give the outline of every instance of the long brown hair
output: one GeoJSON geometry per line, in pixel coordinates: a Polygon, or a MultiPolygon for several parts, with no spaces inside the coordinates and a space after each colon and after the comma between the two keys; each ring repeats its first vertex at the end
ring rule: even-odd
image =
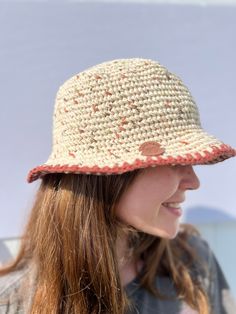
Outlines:
{"type": "MultiPolygon", "coordinates": [[[[137,170],[118,175],[64,174],[48,174],[43,177],[23,236],[21,240],[21,247],[15,260],[0,270],[0,275],[24,268],[32,261],[37,267],[37,280],[32,300],[30,314],[42,313],[49,314],[53,313],[90,314],[101,313],[118,314],[125,313],[128,308],[132,306],[121,284],[115,247],[115,242],[122,224],[117,219],[115,215],[115,206],[123,193],[133,181],[141,170],[137,170]]],[[[194,230],[189,227],[185,226],[183,231],[173,240],[162,239],[127,227],[130,247],[136,260],[142,259],[144,264],[140,281],[142,285],[157,297],[164,298],[154,285],[154,279],[157,274],[166,274],[172,278],[179,298],[201,314],[209,314],[207,296],[196,278],[191,275],[190,268],[196,257],[194,252],[188,244],[187,237],[194,230]]]]}

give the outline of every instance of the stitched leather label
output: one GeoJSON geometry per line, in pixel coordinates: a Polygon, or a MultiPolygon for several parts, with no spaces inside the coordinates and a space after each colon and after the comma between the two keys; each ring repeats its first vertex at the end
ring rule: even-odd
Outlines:
{"type": "Polygon", "coordinates": [[[140,145],[139,150],[143,156],[155,156],[162,155],[165,151],[165,149],[161,147],[161,146],[158,142],[154,141],[147,141],[149,142],[144,142],[144,143],[140,145]]]}

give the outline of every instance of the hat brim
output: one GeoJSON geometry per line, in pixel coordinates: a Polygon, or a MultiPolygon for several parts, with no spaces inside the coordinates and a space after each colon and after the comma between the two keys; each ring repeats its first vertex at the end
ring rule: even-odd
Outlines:
{"type": "MultiPolygon", "coordinates": [[[[49,160],[44,164],[36,167],[31,170],[28,175],[27,180],[30,183],[47,174],[52,173],[80,173],[100,175],[103,174],[120,174],[137,169],[151,166],[164,165],[201,165],[218,163],[236,155],[236,150],[230,146],[225,144],[202,130],[193,130],[193,131],[181,136],[177,137],[175,143],[171,143],[171,149],[166,148],[165,153],[159,156],[139,156],[136,149],[136,156],[133,155],[131,159],[126,157],[127,155],[120,159],[115,161],[113,166],[109,165],[98,166],[95,161],[93,166],[88,166],[84,163],[81,167],[81,161],[77,163],[75,159],[72,164],[65,164],[61,163],[54,164],[49,160]],[[132,160],[131,162],[127,162],[127,160],[132,160]]],[[[96,160],[97,162],[97,156],[95,156],[96,160]]]]}

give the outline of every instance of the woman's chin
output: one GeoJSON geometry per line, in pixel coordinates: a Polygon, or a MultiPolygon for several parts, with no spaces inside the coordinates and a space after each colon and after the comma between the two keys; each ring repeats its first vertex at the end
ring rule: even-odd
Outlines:
{"type": "Polygon", "coordinates": [[[162,238],[169,239],[174,239],[177,235],[179,230],[179,226],[174,225],[173,228],[157,228],[153,227],[147,228],[143,228],[142,231],[139,227],[139,230],[144,232],[152,235],[155,236],[162,238]]]}
{"type": "Polygon", "coordinates": [[[177,236],[178,232],[178,230],[167,230],[169,231],[164,230],[159,232],[158,231],[157,236],[158,236],[162,238],[169,239],[173,239],[177,236]]]}

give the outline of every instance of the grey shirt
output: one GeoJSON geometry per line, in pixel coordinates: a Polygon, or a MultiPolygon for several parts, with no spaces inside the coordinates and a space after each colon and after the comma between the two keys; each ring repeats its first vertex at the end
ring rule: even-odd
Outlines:
{"type": "MultiPolygon", "coordinates": [[[[212,314],[236,314],[236,304],[221,268],[217,260],[206,241],[205,241],[200,237],[192,236],[189,240],[191,246],[195,248],[199,257],[207,264],[207,273],[198,270],[198,266],[191,272],[199,278],[202,283],[204,290],[206,291],[212,307],[212,314]]],[[[176,297],[176,291],[174,287],[173,282],[169,277],[157,276],[155,279],[156,286],[161,293],[175,298],[171,300],[161,300],[155,297],[139,285],[139,280],[136,278],[125,287],[128,295],[134,303],[134,309],[127,314],[134,314],[138,313],[143,314],[197,314],[197,312],[192,309],[184,302],[176,297]]]]}
{"type": "MultiPolygon", "coordinates": [[[[155,283],[158,289],[163,293],[174,298],[171,300],[161,300],[155,297],[146,290],[140,286],[138,278],[136,278],[125,287],[128,296],[133,301],[134,307],[126,314],[197,314],[197,312],[193,310],[184,302],[176,297],[176,292],[173,283],[169,277],[156,276],[155,283]]],[[[206,242],[199,237],[194,237],[190,239],[191,245],[193,245],[197,251],[197,252],[207,263],[209,274],[207,277],[202,274],[198,274],[201,280],[210,300],[214,314],[236,314],[236,304],[232,297],[230,290],[223,273],[214,255],[206,242]]],[[[28,276],[33,286],[35,284],[33,279],[34,269],[32,266],[27,269],[13,272],[5,276],[0,277],[0,314],[14,314],[19,313],[26,314],[30,305],[30,296],[25,298],[24,304],[15,298],[14,298],[21,285],[22,279],[28,276]]],[[[33,288],[28,290],[33,291],[33,288]]]]}

